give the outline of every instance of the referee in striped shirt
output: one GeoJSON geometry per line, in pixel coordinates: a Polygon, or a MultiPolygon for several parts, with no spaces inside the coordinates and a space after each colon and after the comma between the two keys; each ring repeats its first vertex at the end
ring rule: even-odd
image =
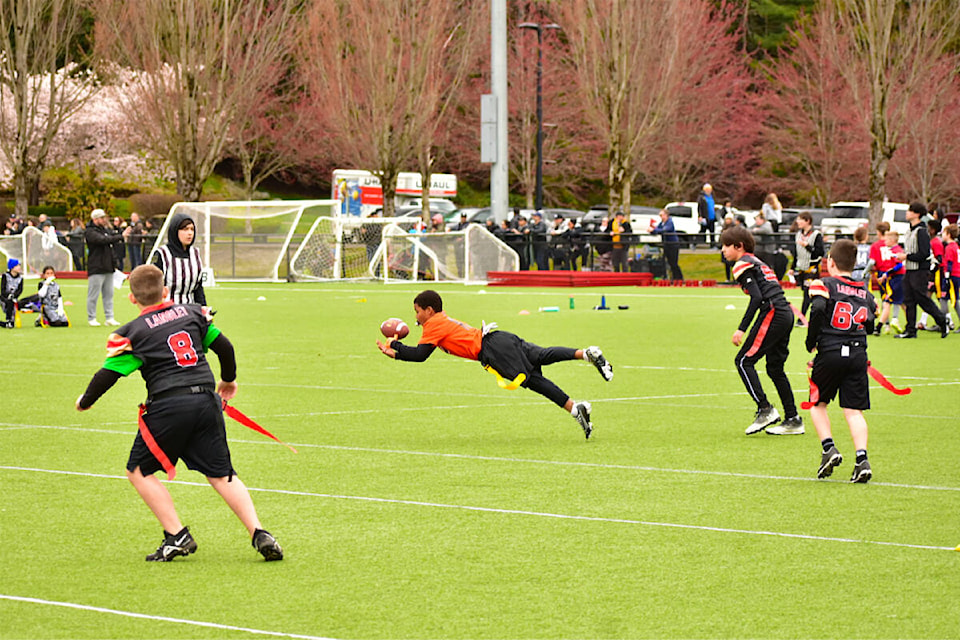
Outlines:
{"type": "Polygon", "coordinates": [[[929,296],[928,289],[930,278],[930,238],[922,219],[927,213],[926,207],[921,202],[912,202],[905,214],[911,229],[903,236],[903,243],[906,254],[905,266],[906,270],[903,281],[904,299],[906,310],[907,325],[903,332],[894,337],[899,338],[917,338],[916,318],[918,305],[935,320],[940,328],[941,338],[945,338],[949,333],[947,318],[929,296]]]}

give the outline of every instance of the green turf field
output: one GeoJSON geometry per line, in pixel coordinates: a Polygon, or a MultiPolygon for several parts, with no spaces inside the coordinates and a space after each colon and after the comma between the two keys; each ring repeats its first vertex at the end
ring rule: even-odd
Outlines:
{"type": "MultiPolygon", "coordinates": [[[[835,439],[845,459],[832,480],[815,481],[820,449],[811,423],[803,436],[742,435],[754,411],[731,362],[736,351],[729,341],[747,300],[737,289],[502,290],[443,286],[448,314],[471,324],[489,320],[540,345],[601,346],[616,370],[609,384],[586,362],[557,363],[544,372],[575,398],[593,401],[594,434],[588,442],[574,420],[532,391],[503,391],[479,365],[436,352],[425,364],[396,362],[382,356],[374,344],[382,319],[400,315],[412,323],[414,287],[362,284],[227,284],[208,291],[218,325],[238,347],[240,393],[233,404],[299,450],[299,455],[235,423],[228,423],[235,466],[250,488],[262,519],[287,552],[283,563],[264,563],[251,547],[244,530],[201,476],[182,467],[169,489],[200,547],[196,554],[167,564],[143,562],[161,541],[161,530],[122,474],[144,388],[138,373],[119,383],[89,412],[77,413],[72,405],[102,361],[108,328],[88,328],[83,314],[85,281],[62,283],[75,328],[37,330],[27,314],[22,329],[0,332],[3,412],[0,421],[0,638],[357,638],[960,638],[960,526],[960,441],[957,437],[960,336],[870,340],[871,361],[897,385],[913,387],[913,395],[897,397],[874,386],[868,419],[874,480],[868,485],[848,485],[854,451],[839,408],[831,408],[835,439]],[[601,296],[629,310],[593,311],[601,296]],[[559,313],[538,313],[541,306],[560,306],[559,313]]],[[[788,371],[799,399],[807,393],[801,331],[795,331],[788,371]]],[[[133,319],[136,308],[118,298],[118,320],[133,319]]]]}

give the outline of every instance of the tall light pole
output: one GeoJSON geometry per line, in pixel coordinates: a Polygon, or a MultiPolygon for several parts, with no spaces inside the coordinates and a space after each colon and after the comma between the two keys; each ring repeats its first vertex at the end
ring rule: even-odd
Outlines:
{"type": "Polygon", "coordinates": [[[542,38],[544,29],[561,29],[560,25],[553,23],[546,24],[525,22],[520,24],[519,28],[536,30],[537,36],[537,66],[536,89],[536,111],[538,128],[536,142],[537,161],[536,174],[536,200],[535,207],[538,211],[543,209],[543,123],[542,100],[542,38]]]}

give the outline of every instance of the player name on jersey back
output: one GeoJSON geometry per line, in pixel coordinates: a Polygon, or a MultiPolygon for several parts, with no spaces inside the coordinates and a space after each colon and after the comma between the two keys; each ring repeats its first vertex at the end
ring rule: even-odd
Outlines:
{"type": "Polygon", "coordinates": [[[150,329],[161,326],[177,319],[187,317],[188,313],[184,307],[180,306],[175,306],[170,308],[158,311],[152,314],[144,315],[144,320],[150,329]]]}

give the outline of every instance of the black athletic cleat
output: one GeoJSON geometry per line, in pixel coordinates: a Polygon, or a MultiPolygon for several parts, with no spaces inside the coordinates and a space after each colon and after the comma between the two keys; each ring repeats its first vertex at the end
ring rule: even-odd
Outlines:
{"type": "Polygon", "coordinates": [[[940,327],[941,338],[945,338],[949,335],[950,331],[950,323],[944,322],[940,327]]]}
{"type": "Polygon", "coordinates": [[[252,546],[264,557],[265,561],[275,561],[283,559],[283,553],[282,549],[274,537],[269,532],[257,528],[252,539],[252,546]]]}
{"type": "Polygon", "coordinates": [[[872,478],[872,471],[868,460],[865,459],[860,462],[857,462],[854,468],[853,473],[850,479],[850,483],[866,483],[872,478]]]}
{"type": "Polygon", "coordinates": [[[156,551],[146,557],[146,561],[155,562],[168,562],[178,556],[185,556],[194,553],[197,548],[197,544],[189,532],[186,526],[181,531],[176,534],[165,533],[164,541],[156,551]]]}
{"type": "Polygon", "coordinates": [[[746,428],[745,435],[751,435],[763,430],[767,427],[775,424],[780,421],[780,416],[776,408],[771,405],[764,408],[758,408],[753,423],[746,428]]]}
{"type": "Polygon", "coordinates": [[[599,347],[591,346],[584,350],[587,358],[597,369],[603,378],[607,381],[612,380],[613,376],[612,366],[604,357],[599,347]]]}
{"type": "Polygon", "coordinates": [[[591,411],[592,407],[590,402],[584,401],[574,403],[574,416],[575,418],[582,428],[585,434],[585,438],[589,439],[593,429],[591,421],[591,411]]]}
{"type": "Polygon", "coordinates": [[[904,332],[896,334],[893,338],[902,339],[917,339],[917,333],[915,332],[904,331],[904,332]]]}
{"type": "Polygon", "coordinates": [[[822,453],[822,456],[820,466],[818,470],[817,477],[821,479],[828,477],[832,474],[834,468],[840,465],[843,459],[841,454],[835,447],[831,446],[830,449],[822,453]]]}

